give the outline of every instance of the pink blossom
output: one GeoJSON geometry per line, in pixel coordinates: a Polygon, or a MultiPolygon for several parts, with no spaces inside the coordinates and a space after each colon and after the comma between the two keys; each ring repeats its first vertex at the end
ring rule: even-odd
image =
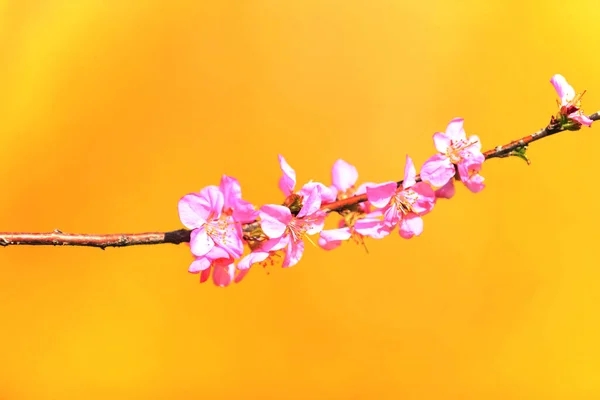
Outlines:
{"type": "Polygon", "coordinates": [[[421,170],[421,177],[423,181],[427,182],[436,187],[443,187],[455,176],[456,172],[455,165],[457,166],[459,175],[462,181],[472,192],[476,192],[480,191],[484,188],[483,179],[478,173],[485,159],[481,151],[481,144],[478,137],[473,135],[467,139],[463,126],[463,118],[455,118],[448,125],[445,133],[437,132],[433,137],[435,146],[439,153],[431,157],[426,161],[421,170]]]}
{"type": "Polygon", "coordinates": [[[224,204],[223,207],[223,212],[228,215],[231,215],[236,222],[247,223],[255,221],[258,216],[258,212],[250,202],[242,199],[241,191],[241,187],[237,179],[223,174],[220,184],[220,190],[223,195],[224,204]]]}
{"type": "Polygon", "coordinates": [[[208,253],[195,259],[191,264],[188,270],[191,273],[200,273],[200,282],[202,283],[206,282],[212,273],[213,282],[216,286],[225,287],[229,285],[235,278],[236,270],[233,257],[220,247],[213,247],[208,253]]]}
{"type": "Polygon", "coordinates": [[[244,258],[238,264],[238,269],[246,269],[255,263],[264,261],[276,251],[283,250],[285,254],[282,267],[291,267],[299,262],[304,250],[304,236],[317,234],[322,230],[326,214],[320,210],[321,201],[320,188],[316,186],[304,201],[301,209],[297,216],[293,215],[288,207],[271,204],[262,206],[259,212],[261,227],[263,231],[269,238],[260,247],[244,258]]]}
{"type": "Polygon", "coordinates": [[[198,193],[189,194],[180,199],[178,206],[180,219],[184,226],[191,229],[190,247],[193,254],[198,257],[206,255],[215,247],[219,247],[235,258],[240,257],[243,252],[243,245],[240,224],[235,222],[233,218],[223,213],[224,201],[223,193],[215,186],[209,186],[204,188],[198,193]]]}
{"type": "Polygon", "coordinates": [[[554,87],[560,99],[559,105],[560,109],[560,114],[582,125],[590,127],[593,121],[585,115],[584,115],[581,109],[581,98],[585,92],[577,95],[573,88],[562,75],[557,74],[552,77],[550,81],[554,87]]]}
{"type": "MultiPolygon", "coordinates": [[[[296,172],[287,162],[282,155],[278,155],[279,159],[280,167],[283,173],[283,174],[279,182],[279,187],[286,197],[288,197],[295,193],[296,179],[296,172]]],[[[321,199],[322,202],[333,202],[336,198],[336,193],[335,189],[328,188],[328,187],[321,183],[311,181],[304,185],[297,193],[304,198],[308,197],[315,187],[319,187],[321,199]]]]}
{"type": "Polygon", "coordinates": [[[407,239],[421,234],[423,230],[423,222],[421,217],[432,210],[436,200],[435,192],[426,182],[416,182],[416,171],[414,164],[409,156],[407,156],[403,183],[401,187],[397,186],[396,182],[388,182],[367,188],[367,192],[368,198],[372,205],[382,209],[384,219],[387,229],[391,231],[396,225],[399,225],[399,235],[407,239]]]}
{"type": "MultiPolygon", "coordinates": [[[[370,205],[368,201],[357,205],[356,209],[352,210],[346,210],[342,215],[343,218],[339,221],[339,229],[334,229],[321,231],[318,243],[324,250],[330,250],[339,247],[343,241],[353,238],[358,243],[364,243],[364,236],[376,238],[381,238],[389,234],[382,221],[378,217],[382,214],[378,211],[370,214],[370,205]]],[[[362,184],[357,190],[355,186],[358,177],[358,173],[356,168],[342,159],[338,159],[334,164],[332,170],[332,187],[337,193],[337,200],[345,199],[354,195],[362,194],[366,193],[366,187],[376,185],[373,183],[362,184]]]]}

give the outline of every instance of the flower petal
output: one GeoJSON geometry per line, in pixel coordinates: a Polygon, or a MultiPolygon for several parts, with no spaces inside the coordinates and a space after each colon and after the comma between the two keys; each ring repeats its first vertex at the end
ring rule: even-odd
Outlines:
{"type": "Polygon", "coordinates": [[[241,236],[241,231],[237,230],[232,218],[229,218],[229,225],[223,230],[219,232],[219,234],[213,236],[213,238],[215,245],[223,249],[230,255],[235,258],[241,257],[243,253],[243,244],[241,236]]]}
{"type": "Polygon", "coordinates": [[[211,266],[212,261],[208,258],[203,256],[204,257],[197,257],[191,264],[188,269],[188,272],[193,273],[198,273],[205,270],[211,266]]]}
{"type": "Polygon", "coordinates": [[[304,242],[301,240],[298,241],[290,240],[290,242],[285,253],[285,257],[282,264],[282,267],[291,267],[297,264],[301,258],[304,251],[304,242]]]}
{"type": "Polygon", "coordinates": [[[213,282],[216,286],[222,287],[226,287],[233,281],[235,274],[235,264],[231,263],[216,262],[213,268],[212,276],[213,282]]]}
{"type": "Polygon", "coordinates": [[[297,216],[299,218],[305,217],[305,216],[313,214],[319,210],[321,205],[321,197],[320,195],[321,191],[320,187],[316,186],[304,200],[303,205],[300,211],[297,216]]]}
{"type": "Polygon", "coordinates": [[[385,207],[390,201],[392,197],[396,193],[397,187],[397,182],[387,182],[385,183],[379,184],[372,186],[366,188],[367,196],[369,201],[374,207],[381,208],[385,207]]]}
{"type": "Polygon", "coordinates": [[[198,228],[206,222],[210,215],[210,208],[206,206],[204,202],[198,194],[193,193],[184,196],[179,200],[178,205],[179,216],[182,223],[186,228],[191,229],[198,228]]]}
{"type": "Polygon", "coordinates": [[[238,271],[234,280],[236,282],[234,283],[238,283],[241,282],[244,277],[249,273],[250,269],[245,269],[243,270],[238,270],[238,271]]]}
{"type": "Polygon", "coordinates": [[[235,208],[237,200],[240,200],[242,196],[241,191],[241,186],[238,180],[232,177],[226,176],[228,175],[223,175],[221,179],[219,188],[223,195],[224,201],[224,208],[235,208]]]}
{"type": "Polygon", "coordinates": [[[199,193],[200,201],[203,205],[204,208],[210,210],[210,219],[217,219],[220,217],[224,204],[224,200],[223,195],[218,187],[213,185],[211,185],[202,189],[199,193]]]}
{"type": "Polygon", "coordinates": [[[425,182],[419,182],[409,189],[418,194],[416,201],[412,205],[414,211],[419,215],[424,215],[430,212],[433,208],[435,204],[436,200],[435,192],[430,185],[425,182]]]}
{"type": "Polygon", "coordinates": [[[287,226],[292,219],[291,211],[287,207],[279,205],[269,204],[262,206],[259,212],[261,228],[266,235],[271,238],[277,238],[282,236],[285,232],[287,226]]]}
{"type": "Polygon", "coordinates": [[[204,226],[199,228],[192,230],[190,237],[190,247],[192,254],[199,257],[205,255],[213,248],[215,244],[212,238],[208,234],[204,226]]]}
{"type": "Polygon", "coordinates": [[[464,122],[464,118],[453,118],[447,126],[445,134],[453,141],[466,140],[466,135],[463,126],[464,122]]]}
{"type": "Polygon", "coordinates": [[[435,192],[436,197],[439,198],[451,199],[455,194],[455,191],[454,180],[450,180],[448,183],[436,191],[435,192]]]}
{"type": "Polygon", "coordinates": [[[380,239],[390,234],[389,226],[386,225],[379,219],[363,218],[356,221],[354,227],[355,231],[361,235],[369,237],[376,239],[380,239]]]}
{"type": "Polygon", "coordinates": [[[246,270],[250,268],[253,264],[261,262],[267,259],[269,255],[269,252],[261,251],[254,251],[241,259],[238,263],[237,268],[240,270],[246,270]]]}
{"type": "Polygon", "coordinates": [[[296,175],[295,171],[286,161],[282,155],[278,155],[279,159],[280,167],[284,175],[280,179],[279,183],[279,187],[286,197],[293,193],[295,187],[296,181],[296,175]]]}
{"type": "Polygon", "coordinates": [[[332,183],[338,191],[344,192],[353,186],[354,186],[358,178],[358,173],[356,168],[352,165],[341,159],[338,159],[334,164],[332,168],[332,183]]]}
{"type": "Polygon", "coordinates": [[[319,246],[326,250],[331,250],[340,246],[342,241],[348,240],[351,236],[350,228],[346,227],[344,228],[334,229],[321,231],[320,236],[318,242],[319,246]]]}
{"type": "Polygon", "coordinates": [[[588,117],[580,112],[576,112],[569,115],[569,119],[570,118],[575,121],[582,125],[589,127],[590,127],[593,121],[593,120],[588,117]]]}
{"type": "Polygon", "coordinates": [[[403,188],[407,188],[410,187],[416,183],[416,169],[412,160],[407,154],[406,156],[406,161],[404,173],[403,188]]]}
{"type": "Polygon", "coordinates": [[[428,159],[422,167],[421,170],[421,176],[422,180],[429,183],[433,186],[438,187],[444,186],[455,174],[455,169],[448,157],[442,154],[436,154],[428,159]]]}
{"type": "Polygon", "coordinates": [[[337,189],[334,187],[329,187],[319,182],[309,182],[300,189],[298,193],[304,198],[308,197],[315,188],[318,188],[320,197],[322,203],[332,202],[336,200],[337,194],[337,189]]]}
{"type": "Polygon", "coordinates": [[[573,100],[576,94],[573,88],[566,80],[562,75],[556,74],[551,78],[550,82],[554,87],[558,95],[561,100],[561,105],[565,105],[572,100],[573,100]]]}
{"type": "Polygon", "coordinates": [[[441,153],[446,153],[446,152],[449,146],[450,148],[451,142],[451,138],[446,135],[447,134],[440,132],[436,132],[433,136],[434,145],[437,151],[441,153]]]}
{"type": "Polygon", "coordinates": [[[421,234],[423,230],[423,221],[421,217],[413,213],[408,213],[410,214],[405,215],[400,223],[399,228],[399,232],[400,236],[406,239],[410,239],[414,236],[417,236],[421,234]]]}
{"type": "Polygon", "coordinates": [[[202,271],[201,270],[200,279],[200,283],[203,283],[207,281],[210,276],[211,269],[209,268],[210,269],[206,269],[202,271]]]}

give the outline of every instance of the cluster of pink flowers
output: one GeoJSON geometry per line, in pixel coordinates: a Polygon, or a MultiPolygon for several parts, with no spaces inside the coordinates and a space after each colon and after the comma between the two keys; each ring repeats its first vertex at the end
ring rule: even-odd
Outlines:
{"type": "MultiPolygon", "coordinates": [[[[409,239],[422,233],[424,225],[423,216],[431,212],[439,198],[450,199],[455,193],[455,180],[462,182],[467,189],[475,193],[484,189],[484,178],[479,174],[485,159],[479,138],[475,135],[467,136],[463,127],[463,118],[454,118],[444,131],[435,133],[432,138],[437,152],[422,165],[420,177],[411,158],[406,156],[403,182],[365,183],[357,187],[358,173],[355,167],[340,159],[333,164],[331,186],[311,181],[296,190],[296,172],[280,154],[279,161],[282,174],[278,184],[285,198],[282,204],[267,204],[258,209],[242,198],[240,183],[234,178],[223,175],[219,186],[207,186],[197,193],[186,194],[179,202],[179,213],[182,223],[191,230],[190,247],[194,259],[189,268],[190,273],[199,273],[201,282],[207,281],[211,275],[216,286],[225,286],[243,279],[253,265],[273,265],[280,259],[282,267],[291,267],[298,263],[304,251],[305,239],[314,244],[310,236],[319,235],[316,241],[322,249],[331,250],[350,240],[363,244],[365,237],[379,239],[388,235],[397,227],[401,238],[409,239]],[[336,229],[324,229],[325,219],[336,203],[357,195],[363,200],[337,210],[340,219],[336,229]]],[[[592,121],[581,113],[578,97],[562,76],[556,74],[551,80],[560,98],[558,118],[562,118],[567,123],[589,126],[592,121]]]]}

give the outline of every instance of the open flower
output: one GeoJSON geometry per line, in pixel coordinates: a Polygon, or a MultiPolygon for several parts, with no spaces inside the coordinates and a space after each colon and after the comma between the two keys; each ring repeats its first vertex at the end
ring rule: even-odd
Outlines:
{"type": "MultiPolygon", "coordinates": [[[[296,184],[296,172],[286,161],[282,155],[278,155],[279,159],[280,167],[283,173],[283,174],[279,182],[279,187],[283,194],[287,197],[293,196],[296,184]]],[[[321,183],[312,181],[305,184],[297,193],[304,198],[308,197],[315,187],[319,187],[319,191],[322,202],[333,202],[336,198],[336,193],[335,189],[330,188],[321,183]]]]}
{"type": "Polygon", "coordinates": [[[233,257],[220,247],[213,247],[208,253],[195,259],[191,264],[188,270],[191,273],[200,274],[200,282],[202,283],[206,282],[212,273],[213,282],[216,286],[225,287],[229,285],[234,280],[236,270],[233,257]]]}
{"type": "Polygon", "coordinates": [[[436,201],[435,191],[426,182],[416,182],[416,170],[411,159],[407,154],[404,178],[402,186],[398,187],[396,182],[388,182],[367,188],[367,193],[369,200],[373,206],[383,209],[384,222],[388,230],[392,230],[397,225],[399,225],[399,234],[404,238],[408,239],[421,234],[423,230],[423,221],[421,217],[431,211],[436,201]]]}
{"type": "Polygon", "coordinates": [[[585,91],[578,95],[573,88],[562,75],[557,74],[552,77],[550,81],[554,87],[560,99],[558,103],[560,108],[559,117],[563,116],[576,122],[578,125],[591,126],[593,120],[584,115],[581,109],[581,98],[585,92],[585,91]]]}
{"type": "Polygon", "coordinates": [[[184,226],[192,230],[190,240],[191,252],[198,257],[206,255],[215,247],[219,247],[232,257],[237,258],[243,254],[243,247],[240,224],[235,222],[232,216],[223,213],[224,201],[223,193],[215,186],[209,186],[204,188],[198,193],[189,194],[180,199],[178,206],[180,219],[184,226]]]}
{"type": "MultiPolygon", "coordinates": [[[[353,238],[358,243],[364,243],[364,236],[376,238],[381,238],[389,234],[389,230],[385,229],[383,222],[379,217],[381,212],[370,213],[370,205],[367,200],[341,212],[342,219],[339,222],[339,228],[326,230],[321,231],[318,243],[324,250],[331,250],[340,246],[342,242],[353,238]]],[[[337,200],[345,199],[354,195],[365,194],[367,186],[374,186],[374,183],[367,183],[355,188],[356,181],[358,180],[358,173],[356,168],[342,159],[338,159],[334,164],[332,170],[332,187],[337,193],[337,200]]]]}
{"type": "Polygon", "coordinates": [[[282,267],[291,267],[299,262],[304,250],[304,236],[317,234],[322,230],[326,214],[320,210],[321,200],[320,189],[316,186],[311,193],[304,201],[301,209],[297,216],[293,215],[288,207],[272,204],[264,205],[259,212],[262,231],[270,238],[238,263],[238,269],[246,269],[255,263],[262,262],[279,250],[283,250],[285,254],[282,267]]]}
{"type": "Polygon", "coordinates": [[[439,153],[429,158],[425,163],[421,169],[421,175],[422,180],[429,183],[433,186],[440,188],[445,186],[456,174],[455,164],[457,167],[460,178],[467,188],[473,192],[479,192],[484,188],[483,179],[478,173],[485,159],[481,151],[481,144],[479,138],[473,134],[467,139],[463,126],[464,119],[460,118],[455,118],[448,125],[445,133],[439,132],[435,133],[433,137],[435,146],[439,153]]]}

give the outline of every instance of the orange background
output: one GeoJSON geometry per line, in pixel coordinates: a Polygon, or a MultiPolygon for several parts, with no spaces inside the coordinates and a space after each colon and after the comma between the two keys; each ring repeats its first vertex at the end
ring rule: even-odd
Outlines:
{"type": "MultiPolygon", "coordinates": [[[[333,1],[313,0],[285,1],[0,0],[0,231],[131,232],[178,229],[177,200],[183,195],[217,182],[224,172],[240,179],[245,197],[257,204],[280,202],[278,152],[297,170],[300,183],[313,179],[329,182],[331,164],[340,157],[358,166],[361,181],[401,179],[406,152],[420,165],[434,150],[430,136],[456,116],[465,117],[467,134],[480,134],[485,150],[542,128],[556,109],[556,94],[548,81],[554,73],[562,73],[578,91],[588,89],[583,108],[590,113],[600,108],[599,56],[596,1],[333,1]]],[[[453,201],[441,202],[426,220],[422,237],[407,241],[395,234],[381,241],[368,241],[369,253],[350,243],[331,253],[309,246],[299,265],[287,270],[254,268],[243,283],[226,289],[198,284],[198,276],[186,273],[191,258],[188,247],[168,245],[119,249],[19,247],[0,249],[0,399],[135,398],[235,398],[576,399],[600,398],[600,257],[597,236],[598,127],[551,137],[530,147],[531,167],[517,159],[489,161],[483,171],[488,187],[476,196],[461,188],[453,201]]]]}

